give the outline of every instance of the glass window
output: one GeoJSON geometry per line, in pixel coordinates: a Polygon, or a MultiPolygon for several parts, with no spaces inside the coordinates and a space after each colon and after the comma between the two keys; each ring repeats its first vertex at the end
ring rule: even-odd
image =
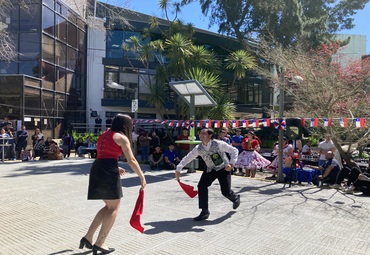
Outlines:
{"type": "Polygon", "coordinates": [[[45,62],[42,62],[42,78],[43,82],[42,87],[48,89],[54,90],[55,74],[55,67],[52,65],[45,62]]]}
{"type": "Polygon", "coordinates": [[[19,58],[21,60],[34,60],[39,59],[40,55],[40,41],[39,34],[37,33],[20,33],[20,34],[19,53],[20,51],[19,58]]]}
{"type": "Polygon", "coordinates": [[[0,61],[0,74],[17,74],[18,72],[18,64],[15,62],[0,61]]]}
{"type": "Polygon", "coordinates": [[[68,44],[73,47],[76,48],[77,48],[77,27],[71,23],[70,22],[66,23],[68,24],[68,44]]]}
{"type": "Polygon", "coordinates": [[[57,68],[56,71],[56,86],[55,90],[61,92],[65,93],[66,78],[66,70],[63,68],[57,68]]]}
{"type": "Polygon", "coordinates": [[[68,70],[66,80],[66,92],[69,93],[70,93],[72,86],[73,88],[74,76],[75,74],[73,72],[69,72],[68,70]]]}
{"type": "Polygon", "coordinates": [[[5,22],[8,23],[9,23],[7,31],[10,32],[18,32],[19,28],[19,9],[18,7],[14,7],[14,8],[10,10],[10,22],[5,22]]]}
{"type": "Polygon", "coordinates": [[[38,78],[40,77],[40,73],[39,62],[35,61],[23,61],[19,63],[19,73],[22,74],[33,76],[38,78]]]}
{"type": "Polygon", "coordinates": [[[56,111],[56,117],[63,117],[65,112],[65,94],[62,94],[56,93],[55,97],[56,111]]]}
{"type": "Polygon", "coordinates": [[[68,10],[67,14],[68,20],[74,24],[78,23],[77,22],[77,17],[74,13],[69,10],[68,10]]]}
{"type": "Polygon", "coordinates": [[[20,32],[39,32],[40,23],[41,19],[41,14],[40,5],[38,4],[31,4],[33,5],[28,5],[27,9],[20,8],[20,32]]]}
{"type": "Polygon", "coordinates": [[[43,6],[43,17],[42,26],[43,32],[47,33],[53,36],[54,36],[54,12],[47,8],[48,7],[43,6]]]}
{"type": "Polygon", "coordinates": [[[66,28],[67,30],[66,26],[67,26],[66,22],[64,18],[58,15],[56,15],[55,33],[56,37],[57,38],[63,42],[66,42],[67,37],[66,28]]]}
{"type": "Polygon", "coordinates": [[[42,115],[45,116],[52,116],[53,114],[54,108],[55,110],[54,103],[54,93],[52,92],[47,91],[43,91],[42,94],[42,115]]]}
{"type": "Polygon", "coordinates": [[[81,30],[78,30],[78,50],[79,50],[84,53],[86,52],[86,33],[81,30]]]}
{"type": "Polygon", "coordinates": [[[49,36],[43,35],[43,43],[42,47],[43,51],[43,60],[45,60],[49,62],[54,63],[54,39],[50,38],[49,36]]]}
{"type": "Polygon", "coordinates": [[[107,41],[106,45],[107,49],[106,56],[109,58],[123,58],[124,53],[122,49],[123,39],[123,31],[112,31],[109,33],[107,33],[107,41]]]}
{"type": "Polygon", "coordinates": [[[0,116],[8,116],[12,119],[20,119],[21,115],[21,103],[22,97],[18,96],[22,93],[21,86],[22,88],[22,81],[21,79],[13,79],[16,77],[7,77],[6,81],[1,80],[0,83],[0,90],[3,91],[7,91],[7,93],[0,93],[0,103],[1,101],[0,110],[0,116]],[[3,86],[1,85],[6,85],[8,86],[3,86]],[[18,80],[18,82],[14,82],[17,81],[18,80]]]}
{"type": "Polygon", "coordinates": [[[39,116],[40,114],[40,103],[41,105],[40,94],[41,90],[35,88],[25,87],[24,90],[24,96],[25,100],[24,105],[28,107],[23,108],[25,109],[24,110],[25,115],[35,115],[39,116]]]}
{"type": "Polygon", "coordinates": [[[75,50],[70,47],[68,47],[67,58],[67,68],[72,69],[70,70],[75,70],[76,66],[76,61],[77,55],[76,50],[75,50]]]}
{"type": "Polygon", "coordinates": [[[54,0],[43,0],[43,3],[48,6],[52,9],[54,10],[54,0]]]}
{"type": "Polygon", "coordinates": [[[57,66],[58,65],[64,67],[66,66],[67,51],[67,47],[63,43],[57,42],[56,43],[56,58],[55,62],[57,66]]]}

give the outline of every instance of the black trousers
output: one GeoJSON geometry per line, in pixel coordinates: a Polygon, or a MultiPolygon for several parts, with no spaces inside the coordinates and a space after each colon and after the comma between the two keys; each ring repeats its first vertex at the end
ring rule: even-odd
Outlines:
{"type": "Polygon", "coordinates": [[[340,172],[338,174],[336,182],[337,184],[341,184],[344,180],[346,177],[347,179],[347,186],[349,186],[357,180],[359,174],[361,173],[360,169],[356,168],[350,168],[346,166],[344,166],[340,172]]]}
{"type": "Polygon", "coordinates": [[[233,202],[237,199],[237,195],[231,189],[231,172],[224,169],[222,169],[217,171],[213,170],[209,172],[204,171],[201,176],[200,180],[198,184],[198,194],[199,208],[204,210],[208,210],[208,187],[217,179],[218,179],[220,186],[222,195],[229,199],[229,200],[233,202]]]}

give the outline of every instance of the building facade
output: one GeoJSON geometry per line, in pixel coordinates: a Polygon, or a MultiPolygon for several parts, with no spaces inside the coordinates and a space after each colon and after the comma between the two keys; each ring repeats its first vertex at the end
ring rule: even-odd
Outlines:
{"type": "MultiPolygon", "coordinates": [[[[138,54],[133,50],[124,51],[121,46],[128,43],[131,36],[136,36],[140,38],[144,29],[149,27],[150,16],[132,11],[122,11],[130,26],[111,20],[104,11],[98,9],[94,18],[95,23],[100,21],[107,29],[106,33],[100,29],[88,28],[88,66],[87,109],[87,119],[91,130],[94,124],[94,119],[99,115],[103,120],[120,112],[126,113],[134,117],[132,110],[132,101],[138,98],[138,109],[137,118],[142,119],[157,119],[161,118],[159,111],[149,104],[148,99],[150,92],[148,85],[154,80],[158,63],[158,58],[165,60],[166,56],[157,56],[152,58],[146,67],[138,58],[138,54]]],[[[253,74],[249,74],[246,79],[237,82],[235,87],[231,88],[233,77],[232,70],[226,70],[221,75],[221,83],[232,97],[237,109],[236,118],[261,117],[263,107],[269,108],[271,89],[261,78],[253,74]]],[[[244,47],[237,40],[204,30],[195,29],[194,37],[194,44],[202,45],[216,53],[218,58],[222,60],[231,52],[244,47]]],[[[176,98],[171,90],[164,85],[163,88],[167,94],[167,101],[165,105],[168,114],[163,118],[176,119],[183,118],[175,110],[176,98]]],[[[151,34],[154,39],[162,37],[161,32],[153,30],[151,34]]],[[[169,28],[166,20],[159,19],[160,26],[164,29],[169,28]]]]}
{"type": "Polygon", "coordinates": [[[70,122],[84,122],[86,114],[86,31],[86,24],[79,15],[61,1],[47,0],[29,1],[27,7],[20,6],[17,1],[13,1],[14,5],[5,15],[3,23],[4,29],[10,36],[18,53],[17,58],[11,61],[0,60],[0,109],[0,118],[7,116],[19,127],[23,124],[30,130],[40,127],[45,136],[60,137],[62,131],[68,128],[70,122]]]}

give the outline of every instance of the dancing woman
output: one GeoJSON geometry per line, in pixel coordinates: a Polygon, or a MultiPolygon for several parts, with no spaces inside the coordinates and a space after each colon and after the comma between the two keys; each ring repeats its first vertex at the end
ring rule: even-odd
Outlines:
{"type": "Polygon", "coordinates": [[[248,177],[254,178],[256,173],[257,168],[263,168],[269,165],[271,162],[263,157],[258,152],[260,149],[260,141],[255,135],[253,131],[249,131],[246,137],[242,141],[243,151],[239,154],[237,162],[235,164],[235,168],[243,168],[245,171],[245,176],[248,177]]]}
{"type": "Polygon", "coordinates": [[[93,249],[94,255],[99,251],[105,254],[113,252],[115,248],[108,248],[105,241],[112,227],[117,216],[118,210],[120,206],[120,200],[123,195],[120,178],[125,173],[124,169],[118,166],[118,158],[123,153],[129,165],[140,178],[141,184],[141,189],[144,189],[146,185],[146,180],[140,167],[132,152],[132,123],[131,118],[127,115],[118,114],[113,120],[111,128],[100,135],[97,145],[97,157],[92,166],[90,172],[88,195],[88,200],[93,200],[100,199],[104,201],[105,205],[96,215],[89,228],[85,236],[81,239],[79,248],[82,249],[84,246],[89,249],[93,249]],[[93,236],[100,225],[101,227],[99,233],[94,245],[92,246],[93,236]]]}

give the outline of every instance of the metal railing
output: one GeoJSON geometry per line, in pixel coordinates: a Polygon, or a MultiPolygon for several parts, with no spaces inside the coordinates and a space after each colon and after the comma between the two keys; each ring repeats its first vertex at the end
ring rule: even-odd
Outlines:
{"type": "Polygon", "coordinates": [[[1,137],[0,138],[1,155],[1,161],[4,162],[5,152],[5,147],[10,147],[13,145],[8,143],[10,139],[11,140],[12,140],[15,138],[1,137]]]}

